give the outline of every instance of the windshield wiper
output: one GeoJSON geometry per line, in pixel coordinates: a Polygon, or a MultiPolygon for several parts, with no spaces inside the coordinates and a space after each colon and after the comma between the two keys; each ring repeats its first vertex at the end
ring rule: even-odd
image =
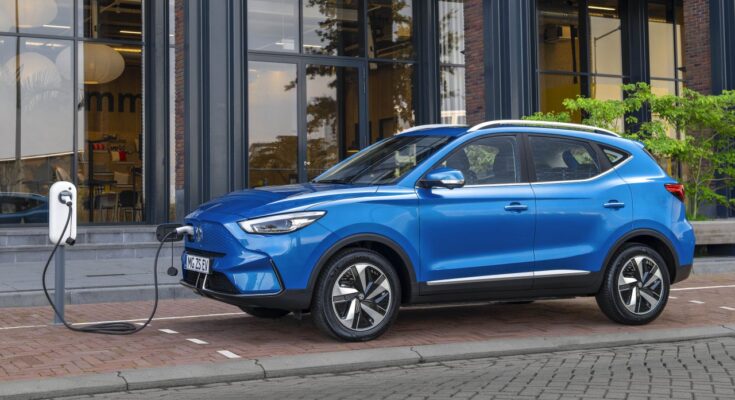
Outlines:
{"type": "Polygon", "coordinates": [[[341,179],[325,179],[321,180],[316,180],[312,181],[312,183],[316,183],[333,184],[349,184],[349,181],[348,181],[341,179]]]}

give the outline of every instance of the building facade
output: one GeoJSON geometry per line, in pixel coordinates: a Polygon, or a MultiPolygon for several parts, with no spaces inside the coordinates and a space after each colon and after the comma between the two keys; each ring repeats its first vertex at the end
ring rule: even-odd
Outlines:
{"type": "MultiPolygon", "coordinates": [[[[535,112],[560,110],[562,99],[579,95],[605,99],[622,99],[621,83],[648,82],[656,93],[679,93],[684,86],[707,94],[735,88],[735,0],[171,0],[167,2],[148,0],[0,0],[0,225],[43,224],[45,196],[54,180],[73,180],[79,187],[80,222],[91,224],[150,224],[179,219],[203,201],[241,188],[308,181],[338,161],[374,142],[413,125],[431,123],[473,123],[496,118],[518,118],[535,112]]],[[[717,209],[719,217],[732,216],[733,210],[717,209]]]]}

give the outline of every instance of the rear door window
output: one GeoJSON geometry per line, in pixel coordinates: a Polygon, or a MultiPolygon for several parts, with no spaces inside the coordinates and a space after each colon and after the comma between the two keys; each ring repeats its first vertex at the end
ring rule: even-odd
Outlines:
{"type": "Polygon", "coordinates": [[[544,136],[529,136],[531,159],[534,167],[537,182],[571,181],[588,179],[601,173],[602,169],[596,153],[589,143],[584,141],[544,136]]]}

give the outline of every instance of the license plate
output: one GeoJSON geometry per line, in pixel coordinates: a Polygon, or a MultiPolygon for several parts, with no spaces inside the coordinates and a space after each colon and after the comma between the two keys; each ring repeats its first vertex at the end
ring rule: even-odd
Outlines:
{"type": "Polygon", "coordinates": [[[210,261],[208,258],[187,254],[186,259],[185,269],[196,272],[207,274],[210,272],[210,261]]]}

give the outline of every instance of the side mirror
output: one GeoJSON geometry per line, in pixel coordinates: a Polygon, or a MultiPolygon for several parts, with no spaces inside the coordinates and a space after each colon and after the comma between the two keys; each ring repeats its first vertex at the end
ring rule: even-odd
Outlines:
{"type": "Polygon", "coordinates": [[[420,185],[425,188],[440,187],[444,187],[450,189],[458,188],[464,186],[465,180],[461,171],[450,168],[443,167],[431,171],[420,181],[420,185]]]}

